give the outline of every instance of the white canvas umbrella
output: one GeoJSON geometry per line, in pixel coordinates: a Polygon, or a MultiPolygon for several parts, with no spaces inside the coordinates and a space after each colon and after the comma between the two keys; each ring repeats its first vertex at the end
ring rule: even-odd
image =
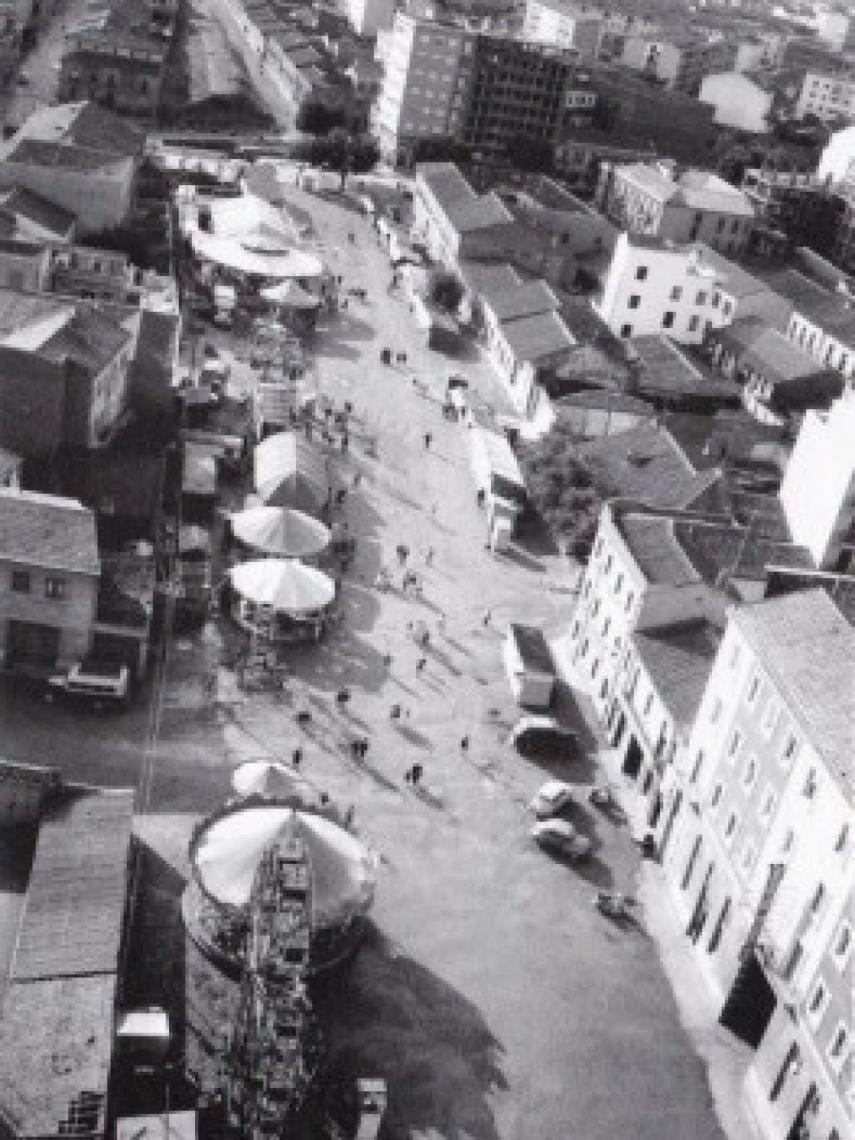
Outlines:
{"type": "Polygon", "coordinates": [[[324,524],[308,515],[295,509],[264,506],[259,506],[244,510],[232,516],[232,531],[236,539],[253,550],[287,558],[300,558],[316,556],[326,549],[330,541],[330,532],[324,524]]]}
{"type": "Polygon", "coordinates": [[[283,798],[299,794],[302,782],[294,772],[283,764],[273,761],[260,760],[244,762],[233,772],[231,781],[233,789],[240,797],[259,795],[274,798],[279,797],[283,798]]]}
{"type": "Polygon", "coordinates": [[[296,560],[276,559],[262,559],[239,564],[228,572],[234,590],[245,599],[259,605],[268,606],[277,612],[294,615],[306,614],[325,609],[335,598],[335,584],[327,575],[296,560]]]}
{"type": "Polygon", "coordinates": [[[261,294],[262,298],[268,301],[295,309],[307,310],[316,308],[321,304],[320,299],[312,295],[294,280],[290,279],[262,289],[261,294]]]}

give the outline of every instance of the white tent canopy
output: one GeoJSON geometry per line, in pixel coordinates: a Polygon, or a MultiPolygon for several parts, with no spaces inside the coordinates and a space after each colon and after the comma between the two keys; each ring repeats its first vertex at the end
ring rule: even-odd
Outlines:
{"type": "Polygon", "coordinates": [[[294,770],[281,763],[274,761],[258,760],[244,762],[233,772],[231,781],[233,790],[242,798],[255,795],[284,798],[300,794],[306,784],[295,774],[294,770]]]}
{"type": "Polygon", "coordinates": [[[243,510],[231,517],[232,532],[237,539],[246,546],[263,553],[289,558],[315,557],[326,549],[330,541],[330,532],[323,523],[298,510],[268,506],[261,506],[243,510]]]}
{"type": "Polygon", "coordinates": [[[269,250],[258,248],[262,243],[251,235],[246,238],[230,237],[194,230],[190,236],[195,254],[202,259],[250,276],[275,279],[295,278],[300,279],[317,279],[325,274],[323,263],[314,255],[298,249],[269,250]]]}
{"type": "Polygon", "coordinates": [[[317,515],[329,500],[330,484],[326,457],[295,432],[280,432],[270,436],[256,446],[254,456],[254,480],[255,490],[267,505],[286,506],[317,515]]]}
{"type": "Polygon", "coordinates": [[[307,292],[295,279],[289,279],[275,285],[266,287],[261,290],[261,295],[264,300],[296,309],[315,309],[321,304],[320,299],[307,292]]]}
{"type": "Polygon", "coordinates": [[[251,806],[221,818],[212,824],[201,837],[195,855],[196,868],[204,890],[219,902],[236,907],[245,906],[249,900],[254,874],[263,853],[295,824],[297,832],[307,845],[312,874],[314,926],[330,926],[365,911],[372,901],[375,882],[374,862],[363,844],[351,834],[325,817],[281,806],[251,806]]]}
{"type": "Polygon", "coordinates": [[[259,606],[268,606],[279,613],[294,615],[310,614],[326,608],[335,598],[335,586],[333,580],[323,573],[294,560],[278,559],[262,559],[243,563],[228,571],[233,588],[243,598],[259,606]]]}

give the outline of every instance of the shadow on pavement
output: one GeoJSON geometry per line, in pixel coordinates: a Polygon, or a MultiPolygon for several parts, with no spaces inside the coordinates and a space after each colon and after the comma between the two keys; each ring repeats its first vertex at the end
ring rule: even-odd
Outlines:
{"type": "Polygon", "coordinates": [[[542,562],[528,554],[517,546],[511,546],[502,553],[502,557],[506,560],[514,563],[525,569],[539,573],[545,573],[546,567],[542,562]]]}
{"type": "Polygon", "coordinates": [[[325,1032],[330,1056],[330,1080],[346,1087],[365,1074],[385,1077],[389,1088],[389,1104],[383,1128],[384,1140],[409,1140],[410,1136],[430,1134],[449,1140],[500,1140],[489,1101],[495,1090],[508,1088],[501,1066],[502,1044],[492,1035],[479,1010],[456,990],[419,963],[394,948],[372,924],[363,947],[348,970],[316,981],[312,997],[325,1032]]]}

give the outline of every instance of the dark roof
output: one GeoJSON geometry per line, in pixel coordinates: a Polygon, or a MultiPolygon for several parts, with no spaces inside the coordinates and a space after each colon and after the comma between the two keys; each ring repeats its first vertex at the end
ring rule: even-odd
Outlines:
{"type": "Polygon", "coordinates": [[[855,340],[855,309],[840,295],[828,291],[795,269],[786,269],[766,275],[765,280],[769,287],[792,302],[797,311],[826,331],[846,340],[855,340]]]}
{"type": "Polygon", "coordinates": [[[77,500],[39,494],[32,492],[1,489],[0,494],[0,557],[16,563],[78,572],[98,576],[100,567],[94,514],[77,500]]]}
{"type": "Polygon", "coordinates": [[[546,356],[572,348],[575,342],[558,315],[553,311],[502,321],[501,330],[516,359],[524,361],[536,361],[546,356]]]}
{"type": "Polygon", "coordinates": [[[768,566],[789,566],[799,568],[810,568],[814,564],[807,549],[789,542],[766,537],[751,526],[740,527],[734,524],[675,518],[673,529],[675,539],[705,581],[716,582],[736,579],[765,580],[768,566]]]}
{"type": "MultiPolygon", "coordinates": [[[[147,133],[140,127],[94,102],[86,101],[75,104],[65,104],[46,109],[45,116],[54,116],[58,119],[66,112],[66,124],[61,136],[64,141],[79,147],[90,148],[128,157],[136,157],[142,154],[147,133]]],[[[55,131],[47,137],[57,137],[55,131]]]]}
{"type": "Polygon", "coordinates": [[[41,824],[32,867],[26,903],[19,930],[11,976],[14,982],[116,972],[122,940],[134,797],[132,788],[112,791],[73,793],[52,808],[41,824]]]}
{"type": "Polygon", "coordinates": [[[48,201],[39,195],[25,188],[15,187],[3,203],[4,208],[10,210],[59,236],[65,236],[72,228],[76,221],[75,215],[69,211],[48,201]]]}
{"type": "Polygon", "coordinates": [[[537,671],[554,675],[556,671],[552,655],[542,630],[537,627],[515,623],[511,623],[510,628],[524,665],[529,668],[537,671]]]}
{"type": "Polygon", "coordinates": [[[37,354],[53,361],[71,360],[81,370],[91,375],[97,374],[110,362],[131,339],[131,333],[101,311],[87,307],[77,311],[54,335],[50,337],[36,350],[37,354]]]}
{"type": "Polygon", "coordinates": [[[18,164],[88,171],[97,170],[125,161],[126,156],[111,151],[25,138],[15,144],[6,157],[5,161],[18,164]]]}
{"type": "Polygon", "coordinates": [[[701,577],[675,538],[673,518],[666,516],[630,512],[617,519],[620,531],[633,559],[649,582],[656,584],[668,584],[678,586],[701,582],[701,577]]]}
{"type": "Polygon", "coordinates": [[[458,263],[458,271],[466,286],[472,293],[480,295],[488,295],[514,288],[521,284],[521,279],[512,266],[507,263],[492,264],[464,260],[458,263]]]}
{"type": "Polygon", "coordinates": [[[785,336],[774,329],[767,328],[759,332],[750,346],[746,348],[741,357],[741,363],[755,369],[762,374],[764,378],[773,384],[783,384],[828,371],[793,345],[785,336]]]}
{"type": "Polygon", "coordinates": [[[641,368],[638,384],[640,391],[670,396],[709,400],[719,403],[726,401],[738,402],[740,389],[734,382],[720,377],[706,374],[689,360],[670,339],[662,335],[647,335],[631,339],[631,348],[640,360],[641,368]]]}
{"type": "Polygon", "coordinates": [[[539,279],[518,284],[510,288],[489,289],[482,294],[483,301],[501,322],[554,311],[558,308],[558,300],[545,281],[539,279]]]}
{"type": "Polygon", "coordinates": [[[563,395],[553,402],[556,410],[560,414],[561,408],[588,408],[619,413],[632,413],[652,418],[657,414],[652,405],[644,400],[624,392],[600,389],[591,389],[563,395]]]}
{"type": "Polygon", "coordinates": [[[743,408],[718,410],[712,416],[683,413],[667,413],[664,418],[669,430],[687,455],[696,466],[703,466],[707,464],[753,457],[756,447],[770,444],[784,446],[781,428],[762,424],[743,408]]]}
{"type": "Polygon", "coordinates": [[[33,242],[19,240],[12,238],[0,238],[0,252],[15,256],[24,257],[38,257],[45,253],[46,247],[33,242]]]}
{"type": "Polygon", "coordinates": [[[638,655],[661,699],[680,727],[689,728],[693,725],[722,635],[722,629],[703,617],[670,625],[634,632],[633,639],[638,655]]]}
{"type": "Polygon", "coordinates": [[[789,714],[795,718],[834,776],[844,787],[848,799],[853,790],[852,732],[855,721],[855,688],[841,680],[855,677],[855,631],[846,621],[826,592],[821,589],[811,589],[740,607],[732,612],[732,619],[755,653],[760,664],[780,693],[789,714]]]}
{"type": "Polygon", "coordinates": [[[696,499],[720,478],[720,472],[707,463],[701,471],[691,462],[668,430],[656,424],[645,424],[624,432],[602,437],[580,445],[577,452],[591,469],[595,479],[609,494],[628,497],[655,507],[681,509],[692,506],[696,499]]]}

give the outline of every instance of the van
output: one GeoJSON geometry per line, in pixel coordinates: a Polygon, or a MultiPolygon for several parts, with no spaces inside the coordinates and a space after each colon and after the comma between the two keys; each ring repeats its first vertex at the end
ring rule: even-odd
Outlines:
{"type": "Polygon", "coordinates": [[[96,705],[112,705],[123,707],[127,705],[130,693],[130,672],[127,664],[102,662],[94,663],[79,662],[72,665],[66,674],[58,674],[50,677],[48,683],[51,688],[70,697],[92,702],[96,705]]]}
{"type": "Polygon", "coordinates": [[[555,718],[548,716],[527,715],[520,718],[511,732],[511,742],[520,754],[528,758],[555,761],[571,761],[578,753],[578,739],[574,731],[559,724],[555,718]]]}

